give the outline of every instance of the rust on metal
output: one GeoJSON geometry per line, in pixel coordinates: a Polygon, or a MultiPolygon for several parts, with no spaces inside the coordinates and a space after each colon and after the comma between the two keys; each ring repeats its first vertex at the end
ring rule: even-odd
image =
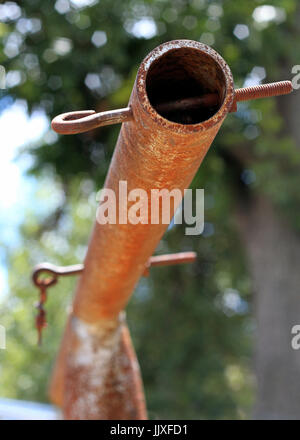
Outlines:
{"type": "Polygon", "coordinates": [[[165,102],[157,105],[157,111],[160,113],[164,113],[180,111],[196,109],[200,107],[211,107],[217,105],[218,101],[218,95],[211,93],[212,94],[207,94],[200,96],[185,98],[180,99],[168,102],[165,102]]]}
{"type": "Polygon", "coordinates": [[[186,263],[191,263],[196,261],[197,257],[197,256],[196,252],[179,252],[181,253],[168,254],[162,255],[152,256],[149,261],[149,267],[159,266],[174,265],[186,263]]]}
{"type": "MultiPolygon", "coordinates": [[[[233,82],[231,73],[225,61],[212,49],[200,43],[186,40],[182,40],[163,44],[150,53],[141,64],[129,103],[133,113],[134,120],[123,123],[104,187],[114,190],[118,205],[119,187],[119,180],[127,180],[128,191],[135,188],[144,189],[149,195],[152,188],[171,190],[176,187],[182,191],[189,185],[230,108],[233,101],[233,82]],[[191,124],[168,120],[155,110],[156,103],[161,99],[162,94],[167,98],[171,94],[176,98],[191,91],[184,88],[187,83],[198,84],[198,88],[207,93],[217,93],[219,97],[219,106],[216,113],[207,115],[206,110],[190,114],[195,123],[191,124]]],[[[165,224],[151,224],[150,217],[148,224],[133,224],[100,225],[96,221],[85,260],[85,269],[79,280],[74,302],[74,313],[80,318],[89,322],[116,317],[126,304],[151,255],[167,227],[165,224]]],[[[175,116],[180,120],[186,116],[179,114],[175,116]]],[[[175,207],[171,207],[173,216],[175,207]]]]}
{"type": "Polygon", "coordinates": [[[50,287],[56,283],[59,276],[63,276],[81,273],[83,268],[81,264],[72,265],[68,266],[59,266],[49,263],[42,263],[35,266],[33,270],[32,277],[33,283],[38,287],[45,282],[41,277],[42,274],[47,274],[48,276],[46,287],[50,287]]]}
{"type": "Polygon", "coordinates": [[[36,318],[36,327],[38,334],[38,345],[41,346],[42,340],[42,332],[45,327],[47,327],[46,312],[44,305],[47,299],[47,289],[51,286],[55,285],[57,282],[57,277],[51,273],[51,277],[44,278],[40,278],[40,273],[47,273],[48,276],[50,272],[48,263],[47,265],[41,264],[43,265],[37,265],[33,273],[32,278],[34,284],[38,287],[39,291],[39,300],[35,305],[38,311],[36,318]]]}
{"type": "Polygon", "coordinates": [[[164,266],[182,264],[190,263],[195,262],[197,258],[197,254],[194,252],[183,252],[179,253],[171,254],[152,256],[148,261],[147,266],[143,274],[143,276],[149,276],[149,271],[150,267],[160,266],[164,266]]]}
{"type": "Polygon", "coordinates": [[[235,96],[233,105],[231,111],[233,112],[237,110],[237,102],[265,98],[283,95],[291,93],[293,89],[291,81],[280,81],[278,82],[265,84],[237,89],[235,91],[235,96]]]}
{"type": "Polygon", "coordinates": [[[106,111],[106,112],[97,113],[93,110],[88,110],[69,112],[59,115],[53,119],[51,125],[53,130],[60,134],[74,134],[88,131],[98,127],[120,123],[131,120],[132,118],[132,114],[129,107],[123,109],[106,111]]]}
{"type": "MultiPolygon", "coordinates": [[[[62,114],[53,119],[52,124],[53,130],[60,134],[72,134],[81,133],[102,126],[114,124],[132,120],[133,116],[130,107],[106,112],[97,113],[93,110],[77,111],[62,114]]],[[[204,109],[208,112],[216,107],[219,101],[219,96],[215,93],[209,93],[198,96],[193,96],[165,102],[157,103],[156,107],[156,111],[163,115],[169,115],[185,112],[185,123],[190,123],[186,116],[192,111],[199,112],[199,109],[204,109]]],[[[293,89],[291,81],[281,81],[279,82],[271,83],[236,89],[234,95],[234,99],[231,110],[234,113],[237,109],[237,102],[277,96],[291,93],[293,89]]]]}
{"type": "Polygon", "coordinates": [[[37,310],[38,308],[38,313],[36,317],[36,326],[38,334],[38,345],[40,346],[42,342],[42,331],[47,325],[46,316],[46,312],[44,306],[45,301],[46,303],[47,295],[47,288],[50,284],[47,279],[40,282],[39,286],[40,290],[40,295],[38,303],[36,305],[37,310]]]}
{"type": "Polygon", "coordinates": [[[73,420],[80,419],[97,419],[142,420],[147,418],[142,382],[138,363],[128,330],[123,311],[117,319],[101,321],[91,324],[85,322],[74,316],[70,318],[71,331],[67,343],[67,355],[63,360],[67,362],[66,373],[62,380],[64,388],[63,398],[64,418],[73,420]]]}
{"type": "MultiPolygon", "coordinates": [[[[42,330],[47,327],[46,312],[44,307],[47,297],[48,288],[56,284],[59,276],[67,276],[80,274],[84,269],[84,264],[79,264],[67,266],[59,266],[49,263],[40,263],[34,268],[32,276],[33,283],[40,289],[40,299],[36,306],[39,312],[36,318],[36,326],[38,333],[38,345],[41,345],[42,337],[42,330]],[[41,276],[47,274],[49,278],[41,278],[41,276]]],[[[150,273],[149,271],[150,267],[155,266],[175,265],[176,264],[191,263],[195,261],[197,257],[196,252],[180,252],[182,253],[169,254],[154,256],[150,257],[144,271],[143,276],[147,277],[150,273]]]]}
{"type": "Polygon", "coordinates": [[[235,91],[235,101],[243,101],[269,97],[278,96],[291,93],[293,89],[291,81],[280,81],[278,82],[265,84],[237,89],[235,91]]]}
{"type": "MultiPolygon", "coordinates": [[[[224,119],[232,107],[234,97],[233,80],[228,64],[212,49],[202,43],[186,40],[179,40],[163,44],[152,51],[140,65],[128,107],[133,114],[122,125],[120,134],[104,187],[114,190],[118,204],[119,194],[119,181],[127,180],[128,189],[141,188],[149,195],[152,188],[172,190],[177,187],[183,193],[190,183],[206,154],[224,119]],[[189,98],[195,96],[214,94],[218,97],[212,105],[189,109],[188,111],[159,109],[165,103],[189,98]]],[[[96,384],[93,372],[97,370],[97,363],[101,363],[97,356],[79,368],[77,360],[85,357],[86,345],[92,346],[94,354],[103,349],[101,338],[94,337],[91,328],[104,329],[106,323],[117,322],[149,260],[167,227],[164,223],[151,224],[150,217],[148,224],[110,224],[102,225],[95,223],[84,264],[84,268],[77,285],[72,312],[55,369],[51,387],[52,398],[62,406],[66,418],[79,418],[92,413],[94,418],[103,418],[104,411],[110,404],[107,396],[113,396],[116,391],[112,389],[103,397],[103,383],[96,384]],[[81,338],[73,322],[81,323],[80,328],[84,330],[85,337],[81,338]],[[98,392],[102,397],[101,402],[95,398],[98,392]],[[93,386],[93,398],[90,392],[93,386]]],[[[135,383],[139,385],[129,394],[142,395],[142,387],[139,372],[134,368],[135,383]]],[[[110,369],[114,368],[112,352],[120,353],[119,345],[115,342],[108,350],[110,361],[110,369]]],[[[136,413],[141,418],[146,417],[145,407],[142,411],[136,413]]],[[[173,206],[170,211],[172,216],[178,206],[173,206]]],[[[128,412],[124,409],[124,418],[128,417],[128,412]]],[[[117,417],[123,418],[119,411],[117,417]]]]}
{"type": "MultiPolygon", "coordinates": [[[[34,284],[38,287],[42,286],[49,287],[56,284],[58,277],[62,276],[66,276],[80,274],[84,269],[84,264],[79,264],[67,266],[59,266],[49,263],[41,263],[36,265],[33,271],[32,278],[34,284]],[[46,279],[41,279],[42,274],[52,275],[46,279]]],[[[145,267],[149,268],[152,266],[158,266],[179,264],[186,263],[191,263],[195,261],[198,255],[194,252],[181,252],[179,253],[151,256],[147,263],[145,267]]]]}
{"type": "MultiPolygon", "coordinates": [[[[149,196],[152,188],[172,190],[176,188],[181,190],[182,195],[189,186],[227,114],[235,108],[238,100],[251,99],[287,89],[277,86],[244,91],[234,91],[232,74],[228,66],[221,56],[208,46],[198,42],[187,40],[176,40],[159,45],[141,63],[127,109],[97,114],[92,111],[78,112],[61,115],[53,120],[52,127],[56,132],[69,134],[85,131],[110,123],[123,122],[104,187],[115,192],[117,205],[119,201],[119,181],[126,181],[128,192],[136,188],[142,188],[149,196]]],[[[52,400],[63,408],[64,416],[71,419],[88,418],[100,419],[105,418],[147,418],[141,379],[137,362],[124,319],[124,310],[137,283],[149,266],[149,260],[167,227],[164,223],[151,224],[150,218],[148,224],[101,224],[95,223],[84,263],[84,268],[77,285],[74,301],[53,375],[50,391],[52,400]]],[[[152,257],[152,265],[165,263],[161,257],[152,257]]],[[[171,206],[171,216],[178,206],[171,206]]]]}

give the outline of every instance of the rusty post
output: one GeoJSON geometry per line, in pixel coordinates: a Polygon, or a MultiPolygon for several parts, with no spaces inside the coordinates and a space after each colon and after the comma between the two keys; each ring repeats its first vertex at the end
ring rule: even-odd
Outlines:
{"type": "MultiPolygon", "coordinates": [[[[146,413],[137,361],[130,342],[123,311],[135,286],[145,270],[146,264],[168,226],[164,224],[150,224],[150,214],[148,224],[110,224],[102,225],[95,223],[84,264],[84,269],[77,286],[71,314],[54,373],[51,389],[52,400],[63,406],[64,417],[69,419],[146,418],[146,413]]],[[[163,44],[152,51],[140,65],[129,104],[133,116],[123,124],[105,183],[105,188],[113,189],[119,202],[119,181],[127,180],[128,192],[135,188],[144,189],[150,197],[151,189],[183,190],[189,187],[190,183],[233,104],[234,94],[232,74],[226,62],[211,48],[201,43],[187,40],[179,40],[163,44]],[[158,111],[160,105],[173,99],[178,101],[192,95],[216,94],[218,98],[211,106],[192,109],[187,112],[176,111],[171,114],[158,111]]],[[[176,207],[170,208],[173,215],[176,207]]]]}

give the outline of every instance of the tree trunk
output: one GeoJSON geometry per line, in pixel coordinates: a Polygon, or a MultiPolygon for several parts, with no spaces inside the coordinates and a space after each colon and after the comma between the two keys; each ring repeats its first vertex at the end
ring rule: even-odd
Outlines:
{"type": "Polygon", "coordinates": [[[296,324],[300,324],[300,238],[278,214],[267,199],[258,196],[248,205],[247,209],[241,209],[238,214],[238,223],[241,234],[249,259],[249,268],[253,279],[254,295],[254,314],[257,322],[255,365],[257,380],[257,400],[254,417],[261,419],[300,419],[300,352],[291,348],[291,328],[296,324]]]}

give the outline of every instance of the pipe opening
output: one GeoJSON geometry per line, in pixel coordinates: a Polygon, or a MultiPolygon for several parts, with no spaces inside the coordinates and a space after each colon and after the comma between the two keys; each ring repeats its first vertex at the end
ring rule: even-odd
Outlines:
{"type": "Polygon", "coordinates": [[[170,121],[182,124],[196,124],[207,120],[217,113],[221,106],[224,100],[226,92],[226,82],[224,74],[220,66],[210,55],[197,49],[184,47],[171,50],[164,54],[152,63],[148,71],[146,79],[146,89],[149,100],[152,106],[161,116],[170,121]]]}

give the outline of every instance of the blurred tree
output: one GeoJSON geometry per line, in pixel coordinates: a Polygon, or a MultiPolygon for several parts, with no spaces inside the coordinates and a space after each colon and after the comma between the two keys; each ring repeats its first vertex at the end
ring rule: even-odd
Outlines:
{"type": "MultiPolygon", "coordinates": [[[[296,109],[296,96],[278,99],[278,106],[271,100],[240,104],[238,114],[229,116],[193,183],[194,187],[206,188],[206,224],[203,236],[190,238],[180,227],[169,229],[158,248],[159,252],[193,249],[200,255],[196,266],[153,269],[150,279],[141,281],[129,306],[129,322],[143,373],[150,418],[245,418],[251,415],[254,385],[250,365],[253,330],[250,295],[253,291],[255,300],[258,388],[257,416],[298,417],[300,410],[298,386],[300,381],[296,358],[289,344],[290,322],[296,323],[300,307],[297,301],[297,245],[300,220],[296,207],[299,203],[299,153],[293,140],[299,139],[297,116],[290,114],[291,102],[296,109]],[[245,256],[249,258],[249,270],[246,269],[245,256]],[[292,373],[295,380],[287,386],[292,373]]],[[[55,1],[28,0],[21,6],[9,1],[0,6],[0,62],[8,72],[9,97],[26,100],[30,112],[37,108],[43,109],[49,118],[66,111],[89,108],[99,111],[126,106],[139,63],[149,51],[162,42],[180,38],[199,40],[212,46],[222,55],[231,67],[237,86],[268,80],[287,79],[291,66],[299,62],[299,47],[296,0],[269,1],[267,6],[258,0],[250,2],[194,0],[114,0],[59,0],[55,1]]],[[[35,205],[47,205],[50,192],[57,202],[43,217],[35,206],[29,210],[21,230],[22,240],[18,252],[9,252],[11,294],[2,307],[0,322],[7,326],[10,349],[2,354],[1,377],[3,393],[11,397],[46,400],[46,385],[65,319],[65,309],[75,280],[63,280],[51,290],[47,307],[50,323],[42,350],[36,348],[31,305],[35,293],[28,274],[35,263],[45,260],[61,264],[69,264],[82,260],[95,210],[95,192],[102,186],[119,129],[113,126],[76,136],[57,136],[49,131],[38,145],[28,149],[35,161],[29,172],[38,178],[43,191],[37,195],[35,205]]],[[[10,101],[2,99],[0,103],[2,110],[10,101]]]]}

